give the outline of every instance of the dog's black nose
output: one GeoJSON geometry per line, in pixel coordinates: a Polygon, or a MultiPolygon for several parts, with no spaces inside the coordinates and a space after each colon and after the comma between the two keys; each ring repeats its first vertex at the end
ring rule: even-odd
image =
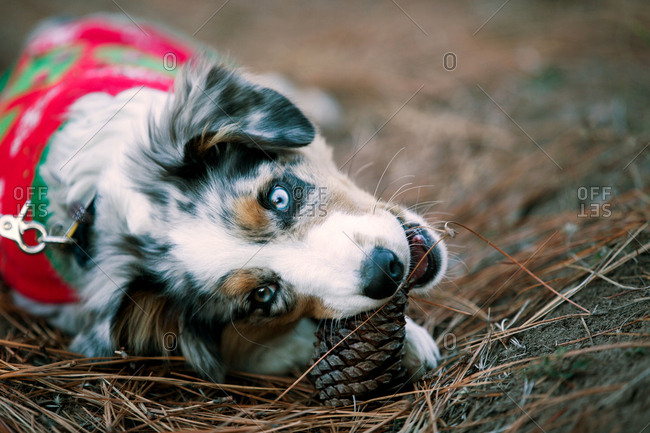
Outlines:
{"type": "Polygon", "coordinates": [[[361,271],[361,275],[365,285],[363,289],[364,295],[374,299],[382,299],[391,296],[396,290],[404,275],[404,266],[394,252],[384,248],[375,248],[362,264],[361,271]]]}

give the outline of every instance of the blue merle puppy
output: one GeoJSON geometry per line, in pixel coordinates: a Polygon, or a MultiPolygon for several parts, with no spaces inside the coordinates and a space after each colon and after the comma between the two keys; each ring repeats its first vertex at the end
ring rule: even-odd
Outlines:
{"type": "MultiPolygon", "coordinates": [[[[313,351],[317,319],[346,317],[382,306],[401,285],[410,284],[414,293],[427,293],[442,279],[448,259],[444,244],[421,217],[404,208],[379,201],[358,187],[335,166],[330,150],[309,119],[286,97],[256,82],[255,77],[201,55],[182,67],[170,92],[142,86],[112,94],[99,91],[82,96],[72,106],[61,128],[53,136],[41,172],[48,186],[49,226],[63,223],[75,206],[92,196],[93,223],[84,225],[83,254],[55,248],[51,257],[78,293],[79,303],[49,308],[47,312],[54,323],[74,335],[71,349],[89,356],[110,356],[120,349],[131,355],[182,355],[201,376],[220,382],[230,369],[275,375],[306,366],[313,351]]],[[[440,354],[429,332],[407,319],[405,364],[414,380],[436,364],[440,354]]],[[[36,312],[41,307],[32,301],[30,308],[36,312]]]]}

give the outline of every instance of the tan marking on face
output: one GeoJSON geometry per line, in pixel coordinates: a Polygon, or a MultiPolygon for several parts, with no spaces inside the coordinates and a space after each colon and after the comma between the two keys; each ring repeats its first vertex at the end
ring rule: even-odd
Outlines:
{"type": "Polygon", "coordinates": [[[113,341],[117,347],[123,347],[129,352],[147,355],[161,355],[170,354],[170,347],[166,347],[165,334],[170,333],[179,336],[179,321],[180,313],[167,298],[162,297],[146,292],[135,292],[123,301],[123,305],[111,328],[113,341]]]}
{"type": "Polygon", "coordinates": [[[325,306],[319,298],[313,297],[305,298],[305,307],[302,313],[307,317],[318,319],[332,318],[336,318],[340,317],[340,314],[330,308],[325,306]]]}
{"type": "Polygon", "coordinates": [[[240,320],[226,327],[223,332],[221,340],[221,355],[228,364],[235,366],[243,363],[247,356],[260,345],[264,345],[273,339],[292,331],[302,318],[313,318],[318,319],[323,318],[338,317],[336,313],[323,305],[320,300],[314,297],[301,297],[293,310],[281,316],[261,319],[253,323],[246,319],[240,320]]]}
{"type": "Polygon", "coordinates": [[[234,212],[237,224],[246,230],[259,232],[263,232],[268,228],[270,221],[268,217],[267,212],[254,197],[247,196],[237,198],[234,203],[234,212]]]}
{"type": "Polygon", "coordinates": [[[229,297],[239,297],[248,293],[263,284],[261,272],[254,269],[242,269],[231,273],[219,288],[220,292],[229,297]]]}

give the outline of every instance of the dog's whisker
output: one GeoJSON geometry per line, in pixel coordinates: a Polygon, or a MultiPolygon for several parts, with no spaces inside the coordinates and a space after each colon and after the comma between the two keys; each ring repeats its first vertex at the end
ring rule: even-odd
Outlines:
{"type": "MultiPolygon", "coordinates": [[[[410,178],[415,178],[415,175],[404,175],[399,177],[391,182],[384,188],[382,190],[376,198],[376,202],[379,202],[381,198],[388,188],[403,179],[410,178]]],[[[412,183],[407,184],[412,186],[412,183]]]]}
{"type": "MultiPolygon", "coordinates": [[[[377,197],[377,193],[380,185],[382,181],[390,166],[395,159],[406,147],[403,147],[397,151],[388,163],[385,168],[377,183],[375,190],[373,194],[374,197],[377,197]]],[[[375,213],[376,209],[377,202],[376,202],[372,210],[373,215],[375,213]]]]}
{"type": "Polygon", "coordinates": [[[430,201],[430,202],[426,208],[425,207],[424,211],[418,213],[420,213],[427,214],[432,207],[438,204],[440,204],[440,201],[430,201]]]}
{"type": "MultiPolygon", "coordinates": [[[[436,186],[436,185],[431,184],[428,184],[424,185],[419,185],[410,187],[399,193],[399,195],[404,194],[415,189],[418,189],[418,195],[422,188],[432,188],[436,186]]],[[[387,201],[390,203],[391,200],[387,201]]]]}
{"type": "MultiPolygon", "coordinates": [[[[414,211],[418,213],[421,217],[422,216],[424,215],[420,212],[416,211],[417,207],[419,207],[425,205],[431,204],[433,201],[425,201],[427,202],[417,203],[409,206],[405,208],[404,208],[398,204],[393,205],[387,209],[389,212],[396,208],[400,207],[400,215],[407,211],[414,211]]],[[[438,203],[438,201],[435,202],[438,203]]]]}
{"type": "Polygon", "coordinates": [[[402,188],[410,186],[413,183],[405,183],[385,202],[388,204],[390,204],[393,200],[399,193],[402,188]]]}
{"type": "Polygon", "coordinates": [[[355,178],[356,179],[359,177],[360,173],[375,164],[374,160],[365,164],[358,169],[357,170],[351,177],[355,178]]]}
{"type": "Polygon", "coordinates": [[[396,203],[387,209],[391,213],[395,208],[400,208],[399,216],[406,214],[407,211],[415,212],[422,217],[426,214],[422,212],[417,212],[414,208],[421,206],[435,205],[442,202],[439,201],[429,200],[428,201],[417,204],[412,205],[407,207],[408,208],[403,208],[400,204],[396,203]]]}
{"type": "MultiPolygon", "coordinates": [[[[420,208],[429,205],[433,205],[441,203],[441,201],[437,200],[427,200],[410,206],[406,209],[416,211],[420,208]]],[[[417,212],[420,213],[422,212],[417,212]]]]}

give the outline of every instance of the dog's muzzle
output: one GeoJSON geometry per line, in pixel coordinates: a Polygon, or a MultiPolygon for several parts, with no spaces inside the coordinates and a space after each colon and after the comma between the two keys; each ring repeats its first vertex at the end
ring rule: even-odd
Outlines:
{"type": "Polygon", "coordinates": [[[405,275],[405,267],[394,252],[385,248],[375,248],[362,264],[361,271],[362,278],[365,283],[363,290],[364,295],[374,299],[383,299],[392,295],[406,276],[407,280],[406,285],[410,288],[424,286],[433,280],[439,272],[442,261],[439,250],[435,247],[435,242],[428,233],[417,224],[413,223],[402,223],[410,249],[410,265],[408,271],[405,275]]]}

